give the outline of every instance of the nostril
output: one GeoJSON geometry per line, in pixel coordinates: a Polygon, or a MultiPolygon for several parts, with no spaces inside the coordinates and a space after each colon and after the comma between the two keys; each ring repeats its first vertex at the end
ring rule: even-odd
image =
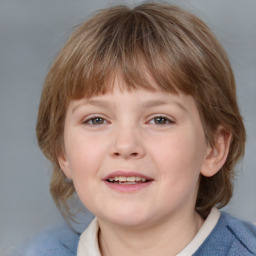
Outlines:
{"type": "Polygon", "coordinates": [[[124,156],[125,157],[137,157],[139,154],[136,152],[126,154],[124,153],[115,152],[112,154],[116,157],[124,156]]]}

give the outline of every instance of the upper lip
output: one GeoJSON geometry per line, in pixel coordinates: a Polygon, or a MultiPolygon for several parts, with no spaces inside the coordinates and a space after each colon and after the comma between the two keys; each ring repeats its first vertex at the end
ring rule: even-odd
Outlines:
{"type": "Polygon", "coordinates": [[[152,178],[143,174],[137,172],[131,171],[127,171],[117,170],[119,171],[115,171],[109,174],[105,177],[104,176],[104,180],[108,180],[108,179],[120,176],[125,177],[139,177],[144,178],[148,180],[153,180],[152,178]]]}

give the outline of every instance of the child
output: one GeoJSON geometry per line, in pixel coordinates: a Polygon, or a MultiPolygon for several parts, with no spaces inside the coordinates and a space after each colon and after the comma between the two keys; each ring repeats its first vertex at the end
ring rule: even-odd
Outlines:
{"type": "Polygon", "coordinates": [[[137,255],[180,255],[220,255],[256,255],[256,229],[253,225],[240,221],[217,209],[226,205],[231,198],[235,164],[244,155],[245,129],[237,106],[234,76],[224,50],[206,25],[195,16],[175,6],[157,3],[146,3],[131,9],[122,5],[100,11],[75,31],[55,60],[46,79],[39,109],[37,132],[40,148],[53,164],[53,173],[51,183],[51,193],[63,216],[72,216],[68,201],[77,194],[81,202],[97,217],[81,235],[71,231],[55,232],[35,246],[36,255],[122,256],[137,255]]]}

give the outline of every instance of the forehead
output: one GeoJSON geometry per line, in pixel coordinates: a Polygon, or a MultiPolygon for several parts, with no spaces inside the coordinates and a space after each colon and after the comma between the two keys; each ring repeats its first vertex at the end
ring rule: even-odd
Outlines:
{"type": "Polygon", "coordinates": [[[168,106],[172,107],[177,108],[185,112],[189,112],[189,110],[196,109],[196,105],[194,100],[192,96],[188,95],[178,91],[174,93],[165,91],[158,87],[153,88],[149,89],[137,88],[132,90],[128,90],[122,87],[122,84],[120,84],[120,80],[116,79],[114,84],[112,88],[107,92],[89,97],[85,97],[80,99],[71,101],[69,106],[72,112],[73,112],[82,107],[88,106],[92,106],[104,109],[110,108],[112,109],[116,108],[125,109],[130,106],[134,108],[145,109],[150,109],[154,107],[164,106],[168,106]]]}
{"type": "Polygon", "coordinates": [[[142,90],[153,93],[158,92],[168,92],[179,95],[179,89],[172,83],[171,78],[166,84],[160,83],[149,73],[150,72],[143,67],[139,75],[129,76],[123,72],[118,69],[114,72],[105,76],[102,80],[93,80],[85,82],[87,83],[82,83],[78,86],[71,86],[70,91],[68,94],[68,101],[71,100],[81,99],[83,98],[88,99],[99,96],[106,95],[110,95],[118,91],[122,93],[132,93],[136,91],[142,90]]]}

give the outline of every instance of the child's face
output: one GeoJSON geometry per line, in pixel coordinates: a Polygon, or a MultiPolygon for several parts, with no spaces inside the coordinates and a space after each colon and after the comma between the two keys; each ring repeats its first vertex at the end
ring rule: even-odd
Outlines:
{"type": "Polygon", "coordinates": [[[102,220],[130,226],[158,223],[169,218],[181,217],[188,213],[194,212],[198,186],[199,175],[205,164],[209,148],[206,142],[202,125],[194,99],[190,96],[182,94],[176,95],[159,91],[152,92],[140,89],[133,92],[121,92],[117,84],[113,93],[93,97],[89,99],[75,100],[70,103],[66,118],[64,132],[65,156],[59,158],[60,165],[67,176],[73,180],[78,196],[87,208],[102,220]],[[122,180],[127,181],[126,177],[130,177],[128,182],[121,183],[122,180]],[[114,184],[113,179],[117,180],[114,184]],[[145,183],[143,178],[147,179],[145,183]]]}

